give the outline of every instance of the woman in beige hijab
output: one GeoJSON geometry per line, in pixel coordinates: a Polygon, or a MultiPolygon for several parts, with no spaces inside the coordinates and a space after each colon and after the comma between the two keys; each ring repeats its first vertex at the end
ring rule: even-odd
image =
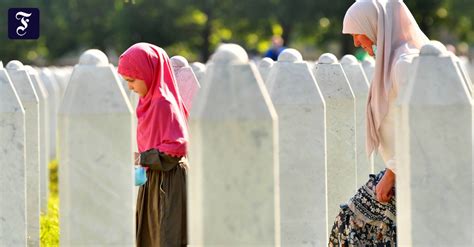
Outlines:
{"type": "Polygon", "coordinates": [[[396,246],[395,178],[396,168],[395,139],[395,114],[394,107],[397,96],[403,89],[407,81],[413,57],[417,55],[422,46],[429,41],[419,28],[412,15],[402,0],[357,0],[348,10],[344,18],[343,33],[352,35],[354,39],[354,45],[365,49],[368,53],[376,58],[374,77],[372,81],[367,102],[366,115],[367,132],[366,141],[367,155],[371,155],[374,151],[378,151],[385,163],[387,168],[376,175],[370,175],[369,181],[357,191],[347,204],[341,206],[341,213],[336,217],[329,241],[329,246],[396,246]]]}

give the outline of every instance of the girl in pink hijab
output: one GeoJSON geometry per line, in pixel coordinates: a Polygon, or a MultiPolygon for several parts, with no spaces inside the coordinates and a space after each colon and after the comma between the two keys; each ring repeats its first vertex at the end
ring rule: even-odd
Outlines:
{"type": "Polygon", "coordinates": [[[396,234],[395,181],[396,167],[397,163],[395,149],[395,101],[407,82],[412,60],[429,40],[419,28],[412,15],[402,0],[357,0],[348,10],[345,16],[343,26],[343,33],[352,35],[354,39],[354,45],[365,49],[370,55],[375,56],[375,70],[367,101],[366,116],[367,131],[366,142],[367,155],[371,155],[374,151],[378,151],[385,163],[387,168],[376,175],[370,175],[369,180],[349,201],[349,203],[341,206],[341,210],[335,221],[329,240],[329,246],[396,246],[396,234]]]}
{"type": "Polygon", "coordinates": [[[146,43],[137,43],[129,48],[121,55],[119,60],[118,71],[127,82],[129,89],[137,93],[140,97],[136,110],[138,120],[137,133],[138,152],[136,156],[136,164],[146,168],[147,182],[139,188],[137,203],[136,226],[136,240],[137,246],[157,247],[162,246],[186,246],[187,242],[186,225],[186,176],[187,166],[186,155],[188,139],[187,122],[188,112],[179,93],[168,56],[164,50],[154,45],[146,43]]]}

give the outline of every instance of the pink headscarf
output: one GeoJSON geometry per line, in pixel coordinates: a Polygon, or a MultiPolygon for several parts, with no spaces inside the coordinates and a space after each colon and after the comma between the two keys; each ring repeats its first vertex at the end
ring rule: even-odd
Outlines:
{"type": "Polygon", "coordinates": [[[394,54],[396,49],[406,44],[419,50],[425,44],[429,42],[428,38],[424,34],[420,29],[412,15],[402,0],[358,0],[347,10],[344,20],[342,32],[346,34],[364,34],[372,40],[377,46],[376,58],[374,75],[369,92],[366,113],[367,134],[366,139],[367,154],[370,155],[380,144],[380,138],[379,129],[382,122],[388,111],[389,99],[389,93],[392,88],[391,73],[396,61],[394,54]]]}
{"type": "Polygon", "coordinates": [[[137,43],[129,48],[120,56],[118,68],[118,72],[122,75],[127,76],[145,81],[148,91],[146,95],[140,98],[136,111],[138,119],[137,136],[137,140],[139,152],[143,152],[153,148],[172,156],[185,156],[186,154],[188,140],[187,123],[188,112],[178,91],[176,81],[170,65],[169,57],[164,50],[154,45],[146,43],[137,43]]]}

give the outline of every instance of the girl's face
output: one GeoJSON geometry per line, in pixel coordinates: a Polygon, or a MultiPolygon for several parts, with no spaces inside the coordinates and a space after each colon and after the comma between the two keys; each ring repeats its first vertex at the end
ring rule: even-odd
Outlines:
{"type": "Polygon", "coordinates": [[[375,55],[373,49],[374,42],[367,37],[366,35],[362,34],[352,34],[354,41],[354,46],[357,47],[362,47],[370,56],[374,56],[375,55]]]}
{"type": "Polygon", "coordinates": [[[125,76],[121,76],[127,81],[128,87],[128,88],[136,93],[141,97],[145,97],[148,91],[148,89],[144,80],[137,79],[132,77],[125,76]]]}

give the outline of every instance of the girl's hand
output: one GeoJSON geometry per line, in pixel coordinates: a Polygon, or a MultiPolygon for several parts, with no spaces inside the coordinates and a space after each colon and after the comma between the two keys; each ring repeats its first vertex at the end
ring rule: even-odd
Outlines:
{"type": "Polygon", "coordinates": [[[380,202],[385,203],[389,202],[389,201],[393,195],[392,194],[392,188],[394,187],[395,181],[395,175],[390,169],[386,169],[386,171],[379,183],[376,186],[376,199],[380,202]]]}

